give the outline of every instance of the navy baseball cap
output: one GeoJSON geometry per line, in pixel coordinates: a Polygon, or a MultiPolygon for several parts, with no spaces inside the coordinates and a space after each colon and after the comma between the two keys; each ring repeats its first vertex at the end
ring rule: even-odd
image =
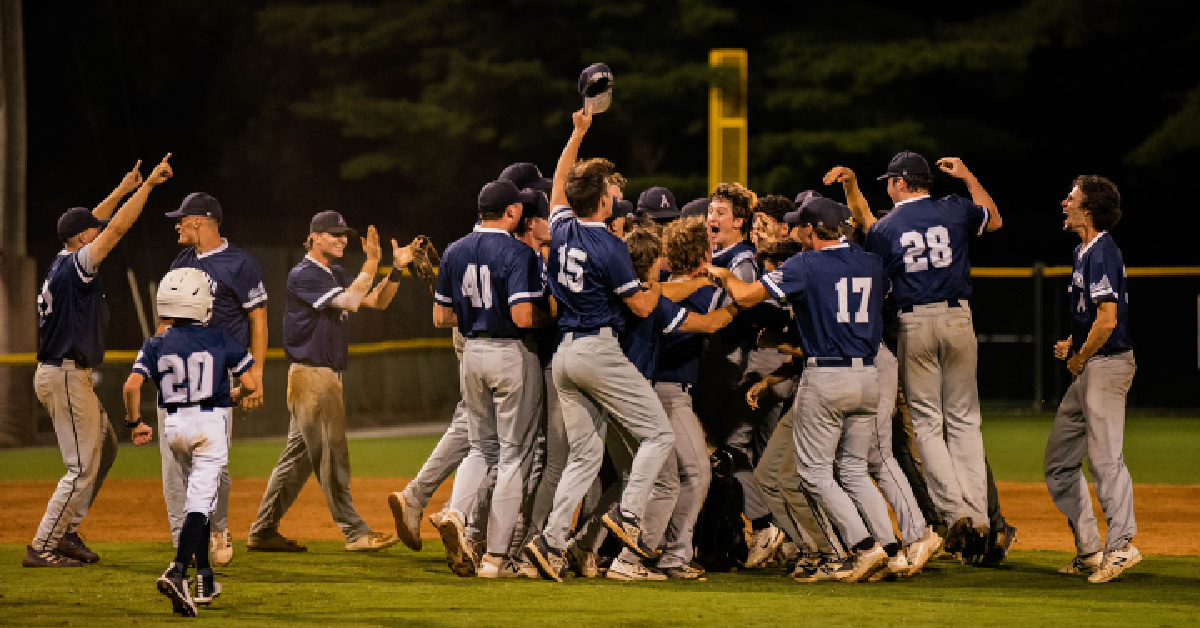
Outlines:
{"type": "Polygon", "coordinates": [[[82,207],[77,207],[69,209],[60,216],[57,223],[57,234],[62,242],[90,228],[97,227],[102,228],[108,224],[109,220],[100,220],[95,217],[90,209],[82,207]]]}
{"type": "Polygon", "coordinates": [[[528,188],[539,189],[549,189],[553,186],[551,179],[545,178],[535,164],[527,162],[519,162],[510,165],[504,169],[498,178],[511,181],[521,190],[528,188]]]}
{"type": "Polygon", "coordinates": [[[578,80],[578,91],[584,98],[584,108],[591,106],[593,115],[607,110],[611,104],[613,79],[612,72],[606,64],[600,63],[595,63],[584,69],[578,80]]]}
{"type": "Polygon", "coordinates": [[[894,156],[889,164],[887,171],[876,179],[883,180],[894,177],[898,177],[916,174],[930,174],[930,169],[927,161],[920,154],[909,151],[902,151],[894,156]]]}
{"type": "Polygon", "coordinates": [[[347,226],[343,217],[336,211],[329,210],[316,214],[312,219],[310,223],[310,233],[328,233],[335,236],[346,235],[350,237],[357,236],[357,231],[347,226]]]}
{"type": "Polygon", "coordinates": [[[171,218],[178,218],[191,215],[210,217],[220,223],[223,217],[221,207],[217,199],[208,194],[201,192],[194,192],[185,197],[179,208],[173,212],[168,212],[164,215],[171,218]]]}
{"type": "Polygon", "coordinates": [[[783,220],[788,225],[793,225],[808,224],[801,221],[804,208],[817,199],[824,199],[825,197],[815,190],[806,190],[797,194],[794,200],[797,209],[784,215],[783,220]]]}
{"type": "Polygon", "coordinates": [[[486,184],[481,190],[478,196],[478,208],[480,212],[491,212],[502,211],[510,205],[521,202],[519,190],[513,182],[505,179],[501,179],[486,184]]]}
{"type": "Polygon", "coordinates": [[[813,198],[803,209],[793,213],[799,213],[797,224],[802,224],[833,226],[852,221],[852,213],[848,206],[824,197],[813,198]]]}
{"type": "Polygon", "coordinates": [[[656,222],[670,222],[680,217],[680,212],[676,205],[674,195],[666,187],[656,186],[643,191],[640,195],[637,202],[637,211],[647,215],[656,222]]]}
{"type": "Polygon", "coordinates": [[[693,200],[684,205],[681,211],[681,218],[685,218],[695,216],[706,217],[709,209],[710,201],[709,197],[701,197],[693,200]]]}
{"type": "Polygon", "coordinates": [[[523,206],[522,218],[529,218],[536,217],[546,219],[549,217],[549,202],[545,195],[541,190],[529,188],[519,191],[519,199],[523,206]]]}
{"type": "Polygon", "coordinates": [[[611,216],[614,218],[631,215],[635,212],[634,204],[630,201],[622,199],[617,201],[614,205],[611,216]]]}

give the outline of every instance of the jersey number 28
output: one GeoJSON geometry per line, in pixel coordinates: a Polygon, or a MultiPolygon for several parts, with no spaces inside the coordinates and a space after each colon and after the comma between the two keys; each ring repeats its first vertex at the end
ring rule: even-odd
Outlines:
{"type": "Polygon", "coordinates": [[[160,385],[164,403],[195,403],[210,398],[213,392],[214,358],[208,351],[188,354],[186,363],[179,355],[171,354],[161,355],[158,361],[158,369],[162,376],[160,385]]]}
{"type": "Polygon", "coordinates": [[[906,232],[901,235],[900,242],[905,249],[903,260],[905,265],[905,272],[912,273],[928,270],[931,263],[934,268],[948,267],[953,262],[953,252],[950,246],[950,238],[948,230],[944,226],[936,225],[926,230],[924,237],[917,231],[906,232]],[[928,249],[928,256],[924,255],[928,249]]]}

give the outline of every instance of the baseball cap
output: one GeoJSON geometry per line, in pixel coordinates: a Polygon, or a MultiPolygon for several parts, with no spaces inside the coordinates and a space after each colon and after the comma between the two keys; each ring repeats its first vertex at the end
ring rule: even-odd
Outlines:
{"type": "Polygon", "coordinates": [[[927,174],[931,173],[927,160],[917,153],[909,151],[902,151],[894,156],[889,164],[887,171],[876,179],[879,180],[915,174],[927,174]]]}
{"type": "Polygon", "coordinates": [[[549,217],[549,202],[542,190],[527,188],[519,192],[519,199],[523,206],[522,218],[527,218],[536,217],[546,219],[549,217]]]}
{"type": "Polygon", "coordinates": [[[622,199],[617,201],[613,206],[612,217],[614,218],[631,215],[635,212],[634,204],[630,201],[622,199]]]}
{"type": "Polygon", "coordinates": [[[195,192],[186,196],[178,210],[165,213],[165,217],[176,218],[193,215],[211,217],[219,223],[222,221],[222,210],[218,200],[208,194],[201,192],[195,192]]]}
{"type": "Polygon", "coordinates": [[[69,209],[60,216],[57,223],[57,233],[60,240],[64,241],[92,227],[98,227],[102,228],[108,224],[109,220],[100,220],[95,217],[90,209],[82,207],[76,207],[69,209]]]}
{"type": "Polygon", "coordinates": [[[584,98],[584,108],[591,106],[593,114],[601,113],[607,110],[611,104],[613,79],[612,72],[606,64],[600,63],[595,63],[584,69],[578,80],[578,91],[584,98]]]}
{"type": "Polygon", "coordinates": [[[684,205],[681,211],[681,218],[685,218],[695,216],[699,216],[703,217],[707,216],[710,200],[708,197],[702,197],[693,200],[684,205]]]}
{"type": "Polygon", "coordinates": [[[789,212],[784,215],[783,220],[786,224],[792,225],[807,224],[801,222],[802,215],[802,211],[805,207],[816,199],[826,198],[821,194],[814,190],[806,190],[797,194],[794,200],[796,206],[796,210],[789,212]]]}
{"type": "Polygon", "coordinates": [[[347,226],[343,217],[336,211],[329,210],[316,214],[312,219],[310,223],[310,233],[329,233],[336,236],[345,235],[352,237],[357,236],[357,231],[347,226]]]}
{"type": "Polygon", "coordinates": [[[666,187],[656,186],[643,191],[640,195],[637,202],[637,212],[645,214],[657,222],[669,222],[680,217],[680,212],[677,207],[674,196],[666,187]]]}
{"type": "Polygon", "coordinates": [[[549,189],[553,186],[551,179],[545,178],[535,164],[527,162],[519,162],[510,165],[504,169],[498,178],[511,181],[521,190],[528,188],[539,189],[549,189]]]}
{"type": "Polygon", "coordinates": [[[803,209],[793,212],[799,214],[796,224],[824,225],[829,226],[837,225],[851,220],[852,214],[848,206],[824,197],[813,198],[803,209]]]}
{"type": "Polygon", "coordinates": [[[489,212],[502,211],[507,207],[515,203],[521,202],[519,190],[512,181],[504,179],[487,183],[481,190],[478,196],[478,208],[480,212],[489,212]]]}

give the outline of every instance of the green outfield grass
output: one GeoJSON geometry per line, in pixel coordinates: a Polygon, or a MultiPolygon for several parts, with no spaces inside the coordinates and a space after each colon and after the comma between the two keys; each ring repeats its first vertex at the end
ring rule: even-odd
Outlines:
{"type": "MultiPolygon", "coordinates": [[[[996,570],[933,562],[920,576],[900,582],[856,585],[833,583],[798,585],[774,570],[712,575],[707,582],[624,583],[602,580],[579,580],[558,584],[540,581],[462,579],[448,573],[439,543],[429,543],[421,554],[399,547],[374,555],[349,555],[336,543],[312,543],[306,555],[248,555],[239,542],[236,561],[218,576],[226,591],[209,609],[201,609],[200,621],[215,625],[264,627],[297,624],[336,626],[612,626],[797,626],[801,625],[856,626],[1193,626],[1200,611],[1200,558],[1150,556],[1120,579],[1105,585],[1091,585],[1079,577],[1058,575],[1054,570],[1072,557],[1058,552],[1014,552],[1009,562],[996,570]]],[[[167,600],[156,592],[154,582],[172,556],[168,543],[97,543],[103,562],[80,569],[22,569],[19,545],[0,546],[0,624],[77,626],[178,624],[167,600]]]]}
{"type": "MultiPolygon", "coordinates": [[[[1126,423],[1125,458],[1137,483],[1200,484],[1200,456],[1195,455],[1196,442],[1200,442],[1200,418],[1181,417],[1132,417],[1126,423]]],[[[985,412],[983,425],[986,449],[997,481],[1043,482],[1041,467],[1043,452],[1052,421],[1052,415],[1035,416],[985,412]]],[[[359,477],[414,477],[440,435],[421,435],[392,438],[352,439],[350,445],[354,476],[359,477]]],[[[23,480],[55,480],[64,473],[63,464],[56,448],[0,451],[0,481],[23,480]]],[[[234,477],[268,477],[283,447],[284,438],[235,442],[231,452],[230,471],[234,477]]],[[[160,476],[160,458],[156,446],[134,447],[124,443],[109,478],[155,478],[160,476]]]]}

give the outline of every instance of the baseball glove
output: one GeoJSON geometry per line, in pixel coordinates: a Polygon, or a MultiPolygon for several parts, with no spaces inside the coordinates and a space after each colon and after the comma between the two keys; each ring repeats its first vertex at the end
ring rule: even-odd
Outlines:
{"type": "Polygon", "coordinates": [[[437,267],[440,263],[440,257],[437,250],[430,239],[426,236],[420,235],[413,241],[413,259],[407,267],[412,276],[419,278],[426,283],[432,293],[436,285],[437,267]]]}

